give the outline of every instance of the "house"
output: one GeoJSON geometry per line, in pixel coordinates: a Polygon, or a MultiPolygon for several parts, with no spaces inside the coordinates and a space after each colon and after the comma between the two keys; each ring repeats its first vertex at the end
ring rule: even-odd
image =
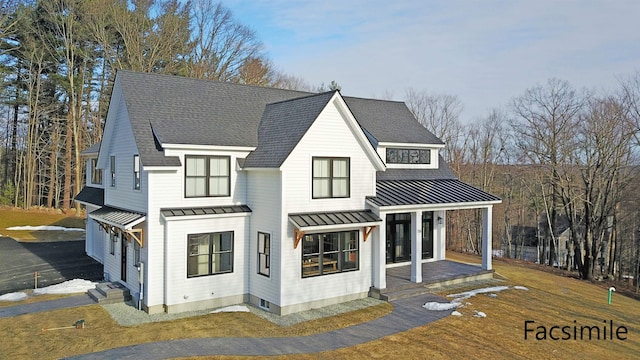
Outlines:
{"type": "Polygon", "coordinates": [[[342,96],[338,91],[316,94],[121,70],[117,73],[101,143],[84,151],[87,162],[87,186],[74,198],[87,207],[86,253],[104,264],[105,279],[125,285],[148,313],[179,312],[248,302],[281,315],[366,297],[371,289],[385,289],[387,267],[411,265],[411,282],[422,282],[421,263],[445,259],[445,227],[446,211],[481,207],[484,215],[483,269],[491,269],[491,208],[501,200],[458,180],[438,154],[445,144],[419,124],[404,103],[342,96]]]}

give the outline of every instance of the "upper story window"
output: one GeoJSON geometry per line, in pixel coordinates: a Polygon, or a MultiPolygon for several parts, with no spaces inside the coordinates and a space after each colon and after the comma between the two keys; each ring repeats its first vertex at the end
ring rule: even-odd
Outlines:
{"type": "Polygon", "coordinates": [[[350,158],[337,158],[313,157],[312,182],[312,196],[314,199],[323,198],[345,198],[350,196],[350,158]]]}
{"type": "Polygon", "coordinates": [[[97,158],[92,158],[91,160],[90,158],[91,183],[94,184],[102,184],[102,170],[97,168],[97,158]]]}
{"type": "Polygon", "coordinates": [[[140,187],[140,162],[139,155],[134,155],[133,158],[133,173],[134,189],[139,191],[140,187]]]}
{"type": "Polygon", "coordinates": [[[113,155],[111,155],[110,158],[110,167],[111,181],[110,185],[111,187],[115,187],[116,185],[116,157],[113,155]]]}
{"type": "Polygon", "coordinates": [[[186,156],[185,177],[185,197],[207,197],[230,196],[230,156],[186,156]]]}
{"type": "Polygon", "coordinates": [[[412,149],[390,148],[386,148],[386,164],[431,164],[431,151],[428,149],[412,149]]]}

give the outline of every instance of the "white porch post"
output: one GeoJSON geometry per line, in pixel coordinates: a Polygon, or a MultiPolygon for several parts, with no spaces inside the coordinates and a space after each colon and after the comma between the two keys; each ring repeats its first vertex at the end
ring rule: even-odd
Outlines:
{"type": "Polygon", "coordinates": [[[482,239],[482,266],[483,270],[492,270],[492,205],[482,209],[483,214],[482,239]]]}
{"type": "Polygon", "coordinates": [[[373,239],[371,239],[373,248],[372,249],[372,258],[373,280],[373,286],[378,289],[385,289],[386,287],[386,217],[384,213],[380,213],[379,215],[382,221],[378,227],[374,231],[372,235],[373,239]]]}
{"type": "Polygon", "coordinates": [[[422,232],[421,225],[422,223],[421,212],[417,211],[411,212],[411,276],[410,278],[411,282],[420,283],[422,282],[422,232]]]}

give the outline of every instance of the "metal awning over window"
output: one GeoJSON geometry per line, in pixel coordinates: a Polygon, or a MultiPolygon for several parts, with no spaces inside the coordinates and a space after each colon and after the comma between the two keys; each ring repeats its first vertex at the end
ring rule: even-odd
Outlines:
{"type": "Polygon", "coordinates": [[[174,217],[197,216],[203,216],[212,215],[210,216],[220,215],[244,213],[250,213],[251,209],[246,205],[233,205],[231,206],[200,207],[186,208],[175,208],[161,209],[161,213],[164,218],[174,217]]]}
{"type": "Polygon", "coordinates": [[[142,248],[143,246],[143,240],[142,229],[133,227],[140,224],[146,220],[146,215],[144,214],[105,206],[88,214],[89,218],[95,220],[107,232],[121,232],[130,242],[132,238],[137,241],[142,248]]]}
{"type": "Polygon", "coordinates": [[[379,217],[369,210],[360,210],[358,211],[317,212],[315,213],[303,213],[289,214],[289,221],[294,225],[295,239],[294,248],[296,248],[299,242],[306,232],[336,231],[343,229],[362,227],[364,228],[364,241],[366,241],[372,230],[382,221],[379,217]]]}

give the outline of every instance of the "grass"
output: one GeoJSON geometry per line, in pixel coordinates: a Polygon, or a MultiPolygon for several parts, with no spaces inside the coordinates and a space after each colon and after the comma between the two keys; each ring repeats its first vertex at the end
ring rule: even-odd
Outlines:
{"type": "Polygon", "coordinates": [[[17,208],[5,207],[0,207],[0,232],[3,236],[7,236],[22,242],[51,241],[64,241],[81,239],[85,236],[83,232],[50,231],[39,231],[5,230],[13,226],[23,226],[27,225],[36,226],[42,225],[59,226],[74,228],[84,228],[84,218],[76,216],[72,211],[71,215],[64,214],[54,210],[44,209],[35,209],[25,210],[17,208]]]}
{"type": "MultiPolygon", "coordinates": [[[[310,359],[325,358],[348,359],[391,358],[424,358],[439,359],[462,358],[523,359],[563,359],[567,358],[622,359],[640,358],[640,302],[617,294],[614,295],[612,304],[608,306],[606,290],[594,284],[537,270],[523,264],[513,264],[494,260],[495,270],[506,279],[505,285],[524,285],[529,291],[510,289],[499,293],[495,298],[483,294],[468,299],[471,304],[461,309],[462,317],[451,316],[427,325],[353,347],[323,353],[274,357],[276,359],[310,359]],[[575,320],[578,325],[601,325],[603,320],[613,320],[614,324],[627,326],[628,340],[573,340],[563,341],[524,339],[524,320],[532,320],[541,325],[573,326],[575,320]],[[486,318],[472,317],[474,309],[486,313],[486,318]]],[[[95,305],[36,314],[28,314],[0,320],[0,326],[3,330],[3,355],[7,358],[57,358],[139,343],[189,337],[243,337],[302,336],[343,327],[384,316],[392,309],[390,303],[325,319],[320,319],[288,327],[280,327],[250,313],[220,313],[162,323],[153,323],[130,327],[118,326],[101,306],[95,305]],[[86,328],[81,330],[71,329],[42,332],[42,328],[69,326],[79,319],[85,319],[86,328]]],[[[478,258],[464,254],[448,253],[448,259],[478,263],[478,258]]],[[[460,288],[447,291],[440,294],[456,293],[467,289],[460,288]]],[[[211,356],[198,359],[242,358],[211,356]]]]}

